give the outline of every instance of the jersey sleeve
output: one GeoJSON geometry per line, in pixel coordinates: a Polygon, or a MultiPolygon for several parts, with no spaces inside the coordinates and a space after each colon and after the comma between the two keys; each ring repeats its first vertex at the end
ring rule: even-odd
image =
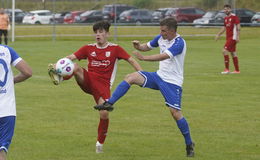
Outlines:
{"type": "Polygon", "coordinates": [[[175,41],[170,48],[169,48],[164,52],[166,53],[172,58],[173,56],[177,56],[177,55],[182,53],[184,48],[185,42],[184,44],[184,40],[180,37],[177,37],[175,41]]]}
{"type": "Polygon", "coordinates": [[[123,59],[126,60],[130,58],[130,56],[122,47],[118,46],[117,47],[117,51],[116,49],[117,54],[117,58],[119,59],[123,59]]]}
{"type": "Polygon", "coordinates": [[[240,20],[238,16],[235,16],[234,20],[234,24],[240,24],[240,20]]]}
{"type": "Polygon", "coordinates": [[[88,46],[84,46],[80,48],[80,49],[73,53],[76,57],[78,60],[85,59],[87,59],[88,55],[88,46]]]}
{"type": "Polygon", "coordinates": [[[17,64],[23,59],[17,54],[19,53],[15,53],[17,52],[13,49],[14,48],[8,47],[11,57],[11,63],[13,66],[17,66],[15,65],[17,64]]]}
{"type": "Polygon", "coordinates": [[[159,46],[158,41],[160,39],[161,35],[159,35],[154,38],[154,39],[147,43],[147,46],[152,49],[153,48],[158,47],[159,46]]]}

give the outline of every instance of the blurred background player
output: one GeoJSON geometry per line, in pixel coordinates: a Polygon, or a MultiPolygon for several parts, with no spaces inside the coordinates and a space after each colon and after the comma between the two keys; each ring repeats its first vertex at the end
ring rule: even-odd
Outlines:
{"type": "MultiPolygon", "coordinates": [[[[93,24],[93,30],[95,34],[96,43],[83,46],[79,50],[72,54],[66,57],[72,60],[76,60],[88,59],[88,68],[86,69],[81,67],[77,64],[75,64],[74,72],[74,76],[78,84],[84,92],[90,94],[94,97],[96,104],[101,104],[105,102],[110,96],[110,90],[112,85],[115,78],[116,71],[117,67],[117,61],[121,59],[125,60],[137,71],[141,70],[141,66],[122,48],[119,45],[108,42],[110,24],[105,21],[101,21],[93,24]]],[[[96,153],[103,153],[103,145],[107,134],[109,122],[109,113],[104,110],[99,112],[100,116],[100,120],[98,128],[98,133],[96,147],[96,153]]],[[[60,83],[63,78],[56,74],[55,65],[49,65],[49,74],[51,78],[56,85],[60,83]]],[[[67,77],[64,79],[68,79],[67,77]]]]}
{"type": "Polygon", "coordinates": [[[14,84],[17,83],[21,82],[27,79],[32,76],[32,71],[30,67],[28,65],[13,49],[7,46],[0,45],[0,160],[6,160],[6,155],[8,151],[9,146],[11,143],[14,132],[15,123],[16,119],[16,106],[15,97],[14,84]],[[20,73],[15,76],[13,76],[11,65],[15,67],[20,73]]]}
{"type": "Polygon", "coordinates": [[[113,107],[112,105],[118,101],[129,90],[131,85],[134,84],[141,86],[145,88],[149,88],[159,90],[165,99],[165,102],[177,124],[177,125],[184,137],[186,146],[186,151],[187,157],[194,157],[194,143],[193,143],[190,135],[189,126],[186,120],[183,116],[181,110],[181,104],[182,92],[184,61],[185,56],[186,52],[186,43],[184,39],[177,33],[177,21],[173,18],[166,18],[160,22],[160,28],[161,34],[157,36],[151,41],[147,43],[142,44],[138,41],[133,41],[134,48],[140,51],[149,51],[156,47],[160,47],[160,53],[152,55],[144,56],[136,51],[134,53],[139,60],[144,61],[159,61],[159,70],[156,72],[149,72],[141,71],[132,73],[126,76],[126,77],[117,87],[112,96],[108,101],[101,105],[94,106],[95,109],[100,110],[105,110],[112,111],[113,107]]]}
{"type": "Polygon", "coordinates": [[[7,46],[8,43],[8,32],[9,18],[7,14],[6,15],[3,8],[1,8],[0,11],[0,44],[2,44],[2,35],[4,35],[4,41],[7,46]]]}
{"type": "Polygon", "coordinates": [[[223,51],[225,68],[223,72],[220,73],[225,74],[226,74],[230,73],[229,64],[229,57],[228,52],[230,52],[233,59],[233,62],[235,69],[232,73],[238,74],[239,72],[240,74],[238,59],[238,57],[236,53],[236,45],[239,41],[240,29],[240,21],[238,17],[235,14],[231,13],[231,6],[227,4],[225,5],[224,6],[224,12],[225,12],[227,16],[224,19],[224,25],[216,36],[215,38],[216,42],[222,34],[226,31],[226,42],[224,46],[223,51]]]}

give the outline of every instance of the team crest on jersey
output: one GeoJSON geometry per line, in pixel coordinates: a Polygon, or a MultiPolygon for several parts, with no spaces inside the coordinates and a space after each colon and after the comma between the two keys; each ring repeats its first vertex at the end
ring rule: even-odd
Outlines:
{"type": "Polygon", "coordinates": [[[94,52],[93,51],[90,55],[93,57],[96,57],[96,53],[94,52]]]}
{"type": "Polygon", "coordinates": [[[111,52],[109,51],[108,50],[105,54],[106,57],[110,57],[111,52]]]}

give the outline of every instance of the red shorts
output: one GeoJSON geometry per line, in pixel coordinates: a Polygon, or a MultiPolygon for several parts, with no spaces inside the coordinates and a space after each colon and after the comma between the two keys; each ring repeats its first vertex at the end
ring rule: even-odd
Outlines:
{"type": "Polygon", "coordinates": [[[89,94],[93,95],[94,98],[97,104],[98,100],[102,97],[105,100],[109,98],[110,98],[110,81],[101,77],[97,74],[92,72],[89,72],[83,68],[84,72],[84,84],[82,85],[78,84],[83,91],[89,94]]]}
{"type": "Polygon", "coordinates": [[[224,50],[225,49],[230,52],[235,52],[236,50],[236,40],[231,39],[227,39],[229,40],[226,40],[226,42],[224,46],[224,50]]]}

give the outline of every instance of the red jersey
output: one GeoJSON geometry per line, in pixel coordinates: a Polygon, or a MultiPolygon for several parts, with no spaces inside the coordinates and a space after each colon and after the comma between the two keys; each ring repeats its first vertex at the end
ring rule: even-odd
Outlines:
{"type": "Polygon", "coordinates": [[[224,19],[224,25],[226,29],[226,39],[229,40],[231,39],[236,40],[237,38],[237,29],[236,25],[240,23],[240,21],[238,17],[236,15],[232,14],[230,16],[226,16],[224,19]]]}
{"type": "Polygon", "coordinates": [[[84,59],[88,59],[88,72],[93,72],[97,74],[98,76],[103,78],[109,80],[111,85],[112,85],[113,81],[114,81],[117,67],[117,60],[121,59],[125,59],[126,60],[130,58],[130,55],[121,47],[116,44],[109,43],[104,47],[98,47],[96,43],[94,44],[89,44],[82,47],[77,51],[74,54],[78,60],[84,59]]]}

